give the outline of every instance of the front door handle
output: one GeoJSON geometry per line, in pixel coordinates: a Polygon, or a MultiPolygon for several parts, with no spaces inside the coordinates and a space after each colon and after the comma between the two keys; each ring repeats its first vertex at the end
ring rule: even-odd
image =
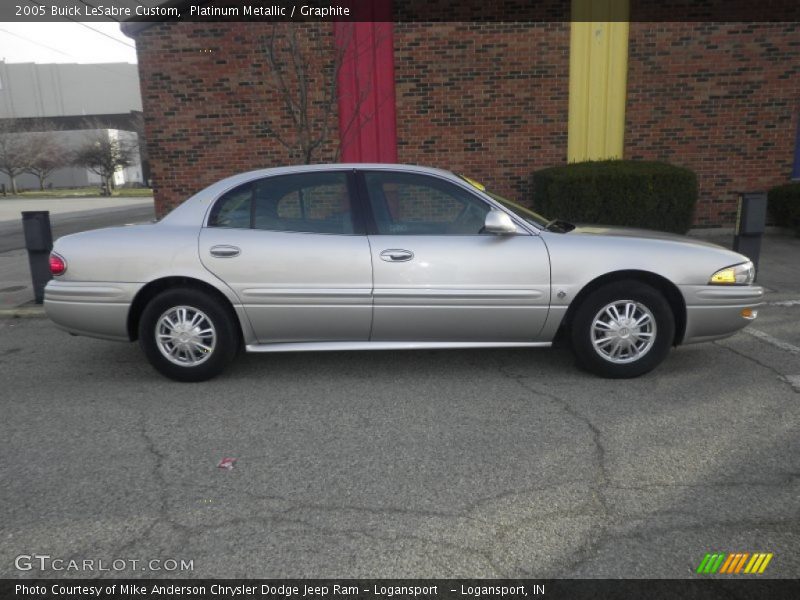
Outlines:
{"type": "Polygon", "coordinates": [[[380,258],[385,261],[390,262],[402,262],[411,260],[414,256],[413,252],[409,250],[399,249],[388,249],[380,252],[380,258]]]}
{"type": "Polygon", "coordinates": [[[241,252],[241,249],[239,247],[228,245],[217,245],[210,248],[210,254],[215,257],[226,258],[238,256],[241,252]]]}

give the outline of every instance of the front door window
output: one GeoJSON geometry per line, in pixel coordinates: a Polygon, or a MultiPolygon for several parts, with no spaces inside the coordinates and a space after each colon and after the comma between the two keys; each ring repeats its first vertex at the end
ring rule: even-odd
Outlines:
{"type": "Polygon", "coordinates": [[[476,235],[481,233],[490,206],[462,188],[426,175],[384,172],[366,172],[364,176],[377,228],[378,235],[476,235]]]}

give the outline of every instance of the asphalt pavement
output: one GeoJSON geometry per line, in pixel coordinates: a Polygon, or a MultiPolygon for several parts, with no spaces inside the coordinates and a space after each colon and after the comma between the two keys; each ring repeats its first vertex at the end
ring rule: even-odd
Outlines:
{"type": "Polygon", "coordinates": [[[226,375],[200,385],[166,381],[150,368],[137,345],[68,336],[43,319],[0,319],[0,507],[0,577],[140,576],[239,577],[692,577],[706,552],[769,552],[775,555],[762,577],[798,577],[800,569],[800,239],[767,239],[760,278],[771,292],[753,327],[723,341],[676,348],[658,370],[634,381],[602,380],[577,370],[567,350],[500,350],[242,355],[226,375]],[[129,560],[119,572],[16,570],[15,558],[35,554],[65,559],[129,560]],[[191,561],[192,570],[150,571],[150,560],[191,561]],[[236,458],[233,469],[217,468],[222,458],[236,458]]]}

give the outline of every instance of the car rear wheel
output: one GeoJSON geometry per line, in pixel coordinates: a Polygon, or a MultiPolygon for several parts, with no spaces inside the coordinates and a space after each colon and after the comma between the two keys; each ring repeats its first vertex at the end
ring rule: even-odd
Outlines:
{"type": "Polygon", "coordinates": [[[207,380],[221,373],[235,357],[239,343],[238,332],[233,316],[216,299],[204,292],[193,289],[175,289],[163,292],[152,299],[143,310],[139,325],[139,336],[140,344],[150,363],[163,375],[179,381],[194,382],[207,380]]]}
{"type": "Polygon", "coordinates": [[[675,325],[672,310],[663,295],[653,287],[637,281],[621,281],[605,285],[590,293],[578,307],[572,323],[571,334],[572,348],[579,365],[590,372],[609,378],[633,378],[648,372],[662,362],[667,355],[674,339],[675,325]]]}

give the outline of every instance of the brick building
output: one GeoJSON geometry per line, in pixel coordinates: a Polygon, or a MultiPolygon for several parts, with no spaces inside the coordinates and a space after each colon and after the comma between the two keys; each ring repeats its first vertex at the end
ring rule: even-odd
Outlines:
{"type": "Polygon", "coordinates": [[[283,36],[294,26],[308,57],[311,103],[324,105],[325,83],[336,74],[338,99],[315,131],[328,131],[312,162],[344,160],[412,163],[443,167],[472,176],[507,196],[532,204],[530,180],[533,171],[569,161],[616,157],[664,160],[697,171],[701,190],[695,226],[731,226],[735,217],[737,191],[760,190],[791,180],[796,159],[800,100],[800,28],[797,23],[653,22],[586,22],[315,22],[276,26],[255,22],[177,22],[124,25],[125,31],[136,40],[147,137],[158,209],[162,213],[216,179],[245,170],[301,162],[278,138],[290,136],[293,127],[265,56],[272,35],[283,36]],[[337,67],[337,48],[342,49],[342,66],[337,67]]]}

